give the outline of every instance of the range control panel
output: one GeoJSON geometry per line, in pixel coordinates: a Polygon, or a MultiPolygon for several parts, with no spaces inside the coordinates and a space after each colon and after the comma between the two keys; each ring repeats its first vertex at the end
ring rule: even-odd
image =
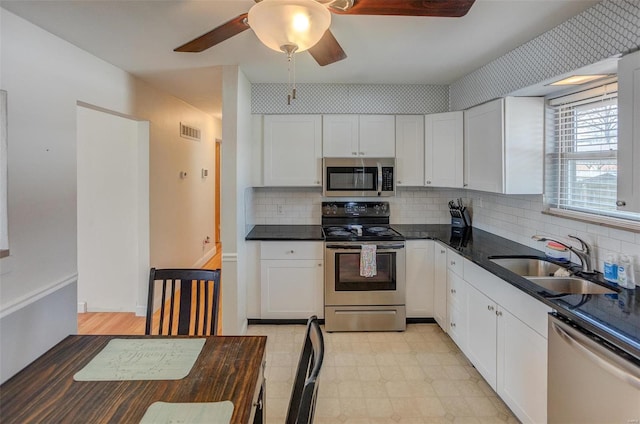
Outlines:
{"type": "Polygon", "coordinates": [[[387,202],[322,202],[322,215],[326,217],[376,217],[388,217],[390,212],[389,203],[387,202]]]}

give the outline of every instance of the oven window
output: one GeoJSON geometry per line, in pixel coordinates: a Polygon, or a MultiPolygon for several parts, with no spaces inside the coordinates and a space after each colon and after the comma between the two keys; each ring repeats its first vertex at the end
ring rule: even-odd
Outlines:
{"type": "Polygon", "coordinates": [[[327,170],[327,188],[330,190],[342,190],[346,191],[357,190],[375,190],[377,169],[373,167],[354,168],[344,167],[329,167],[327,170]]]}
{"type": "Polygon", "coordinates": [[[373,277],[364,277],[360,276],[360,253],[335,253],[335,291],[361,291],[396,290],[396,271],[395,266],[396,254],[392,252],[387,253],[377,253],[376,258],[377,275],[373,277]]]}

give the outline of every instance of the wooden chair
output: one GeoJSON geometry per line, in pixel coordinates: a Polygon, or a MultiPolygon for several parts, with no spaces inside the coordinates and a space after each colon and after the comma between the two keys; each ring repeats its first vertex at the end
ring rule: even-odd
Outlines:
{"type": "Polygon", "coordinates": [[[318,386],[318,377],[323,362],[324,352],[324,342],[322,333],[316,316],[311,316],[308,321],[306,333],[303,346],[294,382],[286,420],[286,424],[309,424],[313,422],[318,386]]]}
{"type": "Polygon", "coordinates": [[[220,270],[190,269],[158,269],[152,268],[150,271],[145,334],[150,335],[216,335],[217,331],[220,290],[220,270]]]}

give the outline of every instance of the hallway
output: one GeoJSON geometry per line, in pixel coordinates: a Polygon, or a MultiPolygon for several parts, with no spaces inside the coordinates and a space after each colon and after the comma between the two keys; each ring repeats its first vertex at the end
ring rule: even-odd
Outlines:
{"type": "MultiPolygon", "coordinates": [[[[137,316],[131,312],[88,312],[78,314],[78,334],[124,335],[139,335],[144,334],[145,328],[145,316],[137,316]]],[[[202,267],[205,269],[221,269],[222,248],[219,242],[216,246],[216,254],[202,267]]]]}

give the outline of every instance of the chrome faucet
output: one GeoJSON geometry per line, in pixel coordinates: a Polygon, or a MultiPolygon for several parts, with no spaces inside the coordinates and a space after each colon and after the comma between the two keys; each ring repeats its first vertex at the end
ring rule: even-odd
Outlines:
{"type": "Polygon", "coordinates": [[[581,245],[581,249],[578,249],[561,241],[543,236],[537,235],[533,235],[531,239],[542,242],[547,241],[552,241],[557,243],[565,247],[572,252],[580,259],[582,268],[582,272],[588,273],[592,273],[594,272],[591,265],[591,250],[589,245],[585,241],[575,236],[569,235],[567,236],[578,241],[579,241],[581,245]]]}

